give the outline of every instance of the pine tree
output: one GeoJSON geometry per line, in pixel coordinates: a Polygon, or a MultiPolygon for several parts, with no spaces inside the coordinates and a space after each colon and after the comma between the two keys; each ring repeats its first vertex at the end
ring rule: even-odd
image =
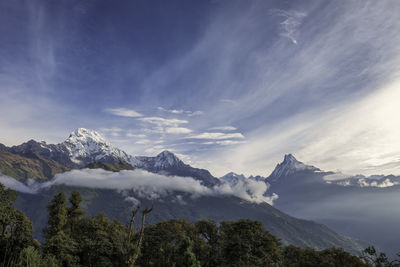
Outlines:
{"type": "Polygon", "coordinates": [[[80,208],[80,203],[82,202],[82,198],[79,192],[80,191],[73,191],[70,196],[69,201],[71,206],[67,209],[67,231],[68,231],[72,234],[73,234],[75,226],[76,226],[79,220],[85,213],[85,211],[80,208]]]}
{"type": "Polygon", "coordinates": [[[44,246],[44,252],[48,255],[53,255],[61,262],[63,266],[73,266],[77,264],[78,258],[75,254],[77,247],[76,243],[64,230],[66,226],[67,222],[67,215],[66,200],[65,195],[61,192],[55,196],[48,207],[49,217],[48,222],[48,226],[45,230],[45,234],[46,240],[44,246]]]}
{"type": "Polygon", "coordinates": [[[64,193],[61,192],[55,196],[47,208],[49,213],[48,224],[47,228],[43,231],[45,231],[46,239],[48,239],[54,236],[63,232],[65,226],[67,222],[67,216],[66,199],[64,193]]]}

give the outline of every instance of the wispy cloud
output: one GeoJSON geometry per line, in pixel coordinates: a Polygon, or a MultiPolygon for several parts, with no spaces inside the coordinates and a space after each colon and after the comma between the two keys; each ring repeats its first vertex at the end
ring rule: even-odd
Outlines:
{"type": "Polygon", "coordinates": [[[306,17],[305,13],[293,10],[289,11],[282,10],[276,9],[277,10],[273,10],[273,13],[281,17],[283,17],[284,21],[280,22],[281,31],[280,35],[287,38],[291,40],[293,44],[297,44],[297,42],[296,37],[298,28],[301,24],[302,20],[306,17]]]}
{"type": "Polygon", "coordinates": [[[202,143],[202,144],[209,145],[232,145],[243,144],[247,142],[245,141],[229,140],[224,140],[220,141],[211,141],[202,143]]]}
{"type": "Polygon", "coordinates": [[[208,129],[210,130],[225,131],[233,131],[237,130],[237,128],[232,126],[216,126],[218,127],[213,127],[208,129]]]}
{"type": "Polygon", "coordinates": [[[237,104],[237,101],[230,99],[221,99],[220,102],[232,104],[237,104]]]}
{"type": "Polygon", "coordinates": [[[144,118],[139,118],[139,120],[145,122],[157,125],[166,126],[176,126],[182,124],[187,124],[188,122],[187,120],[175,119],[170,119],[159,117],[142,117],[144,118]]]}
{"type": "Polygon", "coordinates": [[[134,118],[143,116],[142,114],[135,111],[135,110],[124,108],[108,108],[104,110],[106,112],[117,116],[126,117],[130,117],[134,118]]]}
{"type": "Polygon", "coordinates": [[[170,127],[165,129],[165,132],[169,134],[187,134],[192,132],[192,130],[187,128],[181,127],[170,127]]]}
{"type": "Polygon", "coordinates": [[[212,132],[211,132],[200,133],[202,134],[193,135],[186,138],[195,139],[212,139],[216,140],[229,139],[241,139],[246,138],[240,133],[230,133],[212,132]]]}
{"type": "Polygon", "coordinates": [[[158,107],[157,109],[161,111],[173,114],[182,114],[186,115],[190,117],[192,116],[196,116],[204,114],[204,112],[202,111],[192,111],[184,110],[170,109],[166,109],[162,107],[158,107]]]}

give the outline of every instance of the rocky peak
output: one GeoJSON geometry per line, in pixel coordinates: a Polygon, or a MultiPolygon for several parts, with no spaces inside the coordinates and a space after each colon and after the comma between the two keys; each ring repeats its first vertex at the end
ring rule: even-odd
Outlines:
{"type": "Polygon", "coordinates": [[[183,162],[171,152],[166,150],[156,156],[154,166],[156,168],[165,168],[183,164],[183,162]]]}
{"type": "Polygon", "coordinates": [[[71,133],[66,141],[62,143],[67,149],[70,157],[73,162],[80,164],[86,164],[95,161],[117,162],[120,160],[129,161],[129,156],[123,151],[113,146],[99,133],[95,131],[83,128],[79,128],[71,133]]]}
{"type": "Polygon", "coordinates": [[[270,176],[269,181],[274,181],[278,179],[283,176],[287,176],[294,173],[298,171],[319,171],[321,170],[313,166],[307,165],[302,162],[298,161],[292,154],[285,154],[283,162],[279,163],[274,170],[270,176]]]}

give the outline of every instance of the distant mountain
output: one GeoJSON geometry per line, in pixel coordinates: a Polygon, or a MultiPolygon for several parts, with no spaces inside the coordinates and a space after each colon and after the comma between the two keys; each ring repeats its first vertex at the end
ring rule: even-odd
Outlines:
{"type": "Polygon", "coordinates": [[[287,177],[291,174],[299,172],[316,172],[321,170],[311,165],[307,165],[299,161],[291,154],[285,154],[283,162],[279,163],[276,167],[272,173],[268,178],[268,181],[272,182],[276,182],[280,179],[287,177]]]}
{"type": "MultiPolygon", "coordinates": [[[[204,185],[211,186],[218,184],[219,180],[211,175],[210,171],[192,167],[184,163],[172,153],[168,151],[164,151],[155,157],[135,156],[129,155],[121,149],[115,147],[97,132],[83,128],[79,128],[72,132],[64,142],[57,144],[48,144],[45,142],[39,142],[32,140],[17,146],[8,148],[3,145],[5,151],[22,156],[29,154],[35,154],[59,163],[67,169],[74,169],[84,167],[91,163],[97,162],[108,163],[115,163],[124,162],[129,163],[132,167],[146,170],[155,173],[161,173],[165,175],[172,175],[186,177],[192,177],[203,182],[204,185]]],[[[28,178],[43,179],[43,177],[34,175],[28,178]]],[[[10,176],[14,177],[13,172],[9,172],[10,176]]]]}
{"type": "Polygon", "coordinates": [[[244,182],[247,178],[242,174],[240,174],[240,175],[233,172],[231,172],[221,177],[220,176],[220,181],[221,180],[230,184],[235,185],[240,181],[244,182]]]}
{"type": "Polygon", "coordinates": [[[400,185],[400,176],[388,175],[374,175],[368,176],[361,175],[349,176],[347,177],[342,175],[338,175],[332,174],[334,175],[329,175],[324,177],[325,181],[330,184],[334,184],[343,186],[360,187],[375,187],[380,188],[391,187],[396,185],[400,185]]]}
{"type": "Polygon", "coordinates": [[[69,166],[64,166],[55,161],[40,155],[34,152],[27,151],[26,153],[16,154],[7,151],[6,147],[0,147],[0,173],[8,176],[13,177],[18,180],[25,180],[29,178],[34,178],[40,180],[47,180],[52,178],[55,174],[64,172],[70,170],[69,166]]]}
{"type": "Polygon", "coordinates": [[[230,172],[225,175],[219,178],[220,180],[232,185],[235,185],[239,183],[240,182],[246,183],[249,180],[266,182],[268,184],[265,179],[266,179],[265,177],[257,176],[252,176],[246,177],[242,174],[240,174],[240,175],[233,172],[230,172]]]}
{"type": "Polygon", "coordinates": [[[213,186],[220,183],[220,182],[217,178],[213,177],[209,171],[204,169],[194,168],[186,164],[177,157],[172,153],[168,151],[163,151],[155,157],[135,157],[135,161],[132,165],[135,167],[149,171],[149,172],[166,174],[167,175],[172,175],[184,177],[191,177],[196,179],[202,181],[204,185],[209,186],[213,186]]]}
{"type": "MultiPolygon", "coordinates": [[[[359,221],[360,215],[354,219],[344,211],[352,208],[357,201],[374,206],[376,202],[367,202],[379,195],[381,203],[390,191],[397,197],[399,192],[397,184],[399,180],[394,176],[379,176],[367,177],[363,176],[345,177],[339,181],[336,173],[322,170],[316,167],[302,163],[291,154],[287,154],[268,177],[254,176],[246,177],[240,174],[228,173],[219,179],[214,177],[208,170],[195,168],[185,163],[170,151],[164,151],[153,157],[133,156],[114,146],[95,131],[80,128],[70,134],[64,142],[57,144],[49,144],[32,140],[17,146],[9,147],[0,144],[0,169],[2,173],[20,180],[31,178],[37,180],[51,180],[55,174],[75,169],[89,168],[100,169],[116,172],[122,170],[141,169],[154,173],[170,176],[191,177],[199,181],[210,190],[227,190],[241,197],[250,190],[262,191],[268,188],[263,196],[270,196],[274,194],[274,206],[293,216],[315,220],[326,224],[341,233],[370,241],[383,247],[390,245],[400,247],[396,240],[385,243],[371,227],[372,223],[385,225],[384,230],[395,230],[388,223],[387,217],[392,215],[386,213],[382,216],[377,215],[368,221],[359,221]],[[336,204],[344,199],[352,199],[339,208],[336,204]],[[255,182],[267,183],[267,187],[261,186],[255,182]]],[[[332,245],[355,249],[357,245],[349,240],[320,225],[307,221],[298,220],[274,209],[266,203],[260,204],[251,203],[241,198],[226,195],[191,198],[182,192],[177,192],[156,202],[162,208],[161,215],[155,221],[181,216],[192,220],[205,219],[226,220],[244,218],[261,220],[268,229],[288,243],[319,248],[328,247],[332,245]]],[[[93,213],[103,210],[112,217],[126,219],[129,213],[131,203],[120,193],[111,190],[80,188],[86,193],[85,197],[93,199],[85,203],[87,210],[93,213]]],[[[45,205],[56,190],[70,190],[70,187],[54,186],[46,190],[31,190],[40,194],[34,195],[23,195],[19,201],[20,207],[27,212],[39,227],[45,216],[45,205]]],[[[139,199],[143,203],[150,203],[141,195],[134,195],[132,199],[139,199]]],[[[358,212],[371,209],[363,207],[358,212]]],[[[386,211],[378,206],[375,210],[386,211]]],[[[361,214],[367,219],[369,214],[361,214]]],[[[351,209],[351,215],[357,212],[351,209]]]]}
{"type": "Polygon", "coordinates": [[[367,177],[362,175],[346,176],[340,173],[325,171],[313,166],[307,165],[297,160],[294,156],[289,154],[284,159],[266,179],[270,186],[269,192],[277,193],[280,197],[273,202],[275,207],[293,216],[317,221],[326,225],[340,233],[367,241],[393,255],[399,252],[400,244],[400,235],[398,229],[400,222],[400,207],[396,203],[400,202],[400,178],[392,175],[387,176],[375,175],[367,177]]]}

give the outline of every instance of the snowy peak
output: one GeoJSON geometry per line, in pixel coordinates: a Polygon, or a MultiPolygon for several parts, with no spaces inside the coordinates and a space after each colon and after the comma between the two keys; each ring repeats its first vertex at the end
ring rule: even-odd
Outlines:
{"type": "Polygon", "coordinates": [[[294,173],[298,171],[319,171],[321,170],[313,166],[307,165],[299,161],[291,154],[285,154],[283,162],[279,163],[274,170],[270,176],[270,181],[275,181],[279,178],[283,176],[287,176],[294,173]]]}
{"type": "Polygon", "coordinates": [[[283,163],[288,164],[289,164],[302,163],[300,162],[291,154],[285,154],[283,163]]]}
{"type": "Polygon", "coordinates": [[[91,162],[96,161],[114,162],[122,160],[127,161],[129,160],[129,156],[123,151],[119,149],[112,146],[102,135],[95,131],[83,128],[79,128],[71,133],[67,140],[62,143],[66,148],[72,161],[80,165],[84,165],[91,162]]]}
{"type": "Polygon", "coordinates": [[[100,133],[96,132],[97,131],[90,130],[83,128],[78,128],[70,134],[70,135],[66,141],[66,142],[73,143],[98,143],[109,144],[100,133]]]}
{"type": "Polygon", "coordinates": [[[231,172],[219,178],[223,181],[228,183],[232,185],[236,185],[239,181],[245,181],[247,178],[242,174],[240,175],[233,172],[231,172]]]}
{"type": "Polygon", "coordinates": [[[177,157],[172,153],[166,150],[156,156],[155,159],[154,167],[162,169],[183,164],[183,162],[177,157]]]}

